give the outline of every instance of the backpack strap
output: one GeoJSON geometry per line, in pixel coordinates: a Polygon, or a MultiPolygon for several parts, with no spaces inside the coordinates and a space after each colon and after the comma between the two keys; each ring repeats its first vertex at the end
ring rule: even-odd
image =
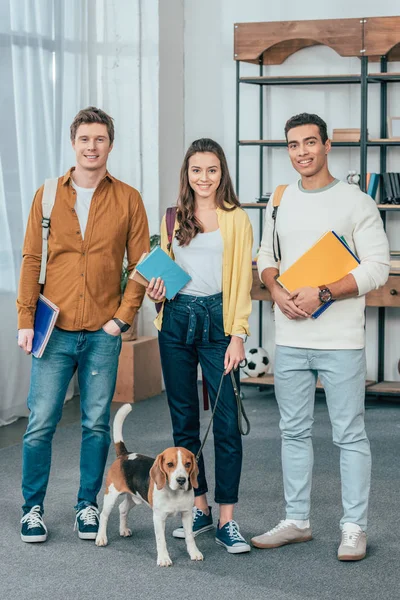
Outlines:
{"type": "Polygon", "coordinates": [[[40,285],[45,283],[48,248],[48,240],[50,225],[50,216],[55,202],[58,183],[58,178],[52,179],[45,179],[42,201],[42,251],[40,273],[38,281],[40,285]]]}
{"type": "Polygon", "coordinates": [[[273,210],[272,214],[273,224],[273,246],[274,258],[277,263],[281,260],[281,256],[279,239],[278,235],[276,231],[276,221],[278,209],[280,205],[283,195],[288,185],[278,185],[273,194],[273,210]]]}
{"type": "Polygon", "coordinates": [[[169,251],[171,247],[176,217],[177,209],[176,205],[172,207],[168,207],[166,213],[166,225],[168,240],[168,249],[169,251]]]}

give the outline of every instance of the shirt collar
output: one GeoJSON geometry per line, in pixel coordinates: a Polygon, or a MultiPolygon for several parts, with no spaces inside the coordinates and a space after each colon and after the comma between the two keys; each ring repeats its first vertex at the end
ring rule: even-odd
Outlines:
{"type": "MultiPolygon", "coordinates": [[[[72,173],[75,169],[75,167],[72,167],[64,174],[62,184],[64,185],[69,184],[70,180],[72,177],[72,173]]],[[[107,178],[110,182],[115,182],[115,178],[107,171],[103,179],[107,178]]]]}

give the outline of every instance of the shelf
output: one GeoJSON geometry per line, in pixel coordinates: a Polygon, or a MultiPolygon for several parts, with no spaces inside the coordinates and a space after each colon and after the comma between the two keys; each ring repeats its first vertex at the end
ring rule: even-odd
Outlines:
{"type": "MultiPolygon", "coordinates": [[[[242,146],[255,146],[278,147],[283,147],[287,148],[287,142],[284,140],[241,140],[237,143],[242,146]]],[[[359,147],[361,142],[352,142],[332,141],[332,146],[337,147],[359,147]]],[[[400,141],[396,143],[400,146],[400,141]]]]}
{"type": "Polygon", "coordinates": [[[337,84],[352,83],[357,84],[361,83],[361,75],[357,74],[341,74],[339,75],[325,75],[283,76],[280,77],[270,76],[240,77],[239,82],[241,83],[257,85],[291,85],[302,84],[300,85],[309,84],[337,84]]]}
{"type": "MultiPolygon", "coordinates": [[[[241,203],[241,207],[244,208],[265,208],[269,205],[268,204],[267,202],[256,202],[252,203],[241,203]]],[[[400,206],[399,207],[400,209],[400,206]]]]}
{"type": "Polygon", "coordinates": [[[386,73],[369,73],[368,76],[368,82],[371,83],[379,83],[387,81],[400,81],[400,73],[393,72],[390,72],[386,73]]]}
{"type": "MultiPolygon", "coordinates": [[[[251,385],[263,387],[264,386],[274,386],[274,374],[269,374],[262,377],[248,377],[241,379],[241,385],[251,385]]],[[[372,380],[367,380],[365,383],[366,388],[368,388],[368,392],[372,389],[385,383],[389,385],[397,385],[398,393],[400,393],[400,382],[384,382],[376,384],[376,382],[372,380]]],[[[316,389],[320,390],[324,388],[323,387],[322,383],[317,379],[316,389]]],[[[387,392],[390,393],[397,393],[395,392],[387,392]]]]}
{"type": "Polygon", "coordinates": [[[367,140],[367,145],[370,146],[400,146],[400,139],[385,139],[381,138],[383,139],[371,139],[367,140]]]}
{"type": "MultiPolygon", "coordinates": [[[[279,86],[296,85],[304,85],[308,84],[313,85],[348,84],[361,84],[361,74],[338,74],[336,75],[310,75],[278,76],[262,76],[240,77],[239,83],[255,85],[275,85],[279,86]]],[[[369,73],[367,79],[368,83],[372,83],[393,82],[400,81],[400,73],[378,73],[369,73]]]]}
{"type": "Polygon", "coordinates": [[[384,204],[377,204],[378,209],[384,211],[399,211],[400,209],[400,205],[384,204]]]}
{"type": "Polygon", "coordinates": [[[371,385],[368,389],[368,393],[379,395],[400,395],[400,381],[382,381],[371,385]]]}
{"type": "MultiPolygon", "coordinates": [[[[255,146],[278,147],[287,147],[287,142],[284,140],[241,140],[238,142],[240,146],[255,146]]],[[[400,146],[400,139],[392,140],[394,139],[371,139],[367,141],[367,146],[374,146],[378,147],[385,146],[400,146]]],[[[337,141],[331,140],[332,147],[359,147],[361,142],[345,141],[337,141]]]]}

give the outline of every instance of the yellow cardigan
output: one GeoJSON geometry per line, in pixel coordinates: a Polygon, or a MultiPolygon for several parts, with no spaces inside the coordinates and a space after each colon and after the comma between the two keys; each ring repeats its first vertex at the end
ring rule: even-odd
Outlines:
{"type": "MultiPolygon", "coordinates": [[[[242,334],[249,334],[248,318],[252,308],[251,293],[252,281],[252,257],[253,235],[252,227],[248,216],[243,209],[239,208],[229,212],[217,208],[217,216],[224,247],[223,254],[222,282],[223,302],[223,316],[225,335],[242,334]]],[[[172,248],[168,251],[168,240],[165,215],[161,224],[161,247],[171,258],[175,260],[172,248]]],[[[158,330],[161,330],[163,310],[161,310],[154,322],[158,330]]],[[[175,221],[173,239],[178,228],[178,222],[175,221]]]]}

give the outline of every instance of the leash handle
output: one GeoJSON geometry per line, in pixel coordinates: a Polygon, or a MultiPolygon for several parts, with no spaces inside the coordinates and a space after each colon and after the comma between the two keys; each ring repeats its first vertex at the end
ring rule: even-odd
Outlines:
{"type": "Polygon", "coordinates": [[[230,373],[237,404],[238,412],[238,426],[241,436],[247,436],[250,432],[251,426],[243,405],[234,375],[232,369],[230,373]],[[243,423],[243,419],[246,423],[246,430],[244,430],[243,423]]]}
{"type": "MultiPolygon", "coordinates": [[[[230,374],[233,388],[237,404],[238,412],[238,427],[241,435],[246,436],[250,433],[251,426],[243,405],[233,371],[231,369],[230,374]],[[246,430],[244,430],[243,425],[243,418],[246,423],[246,430]]],[[[225,375],[225,369],[221,376],[216,398],[214,406],[208,426],[199,450],[196,455],[196,462],[198,462],[208,436],[216,410],[221,390],[225,375]]]]}

